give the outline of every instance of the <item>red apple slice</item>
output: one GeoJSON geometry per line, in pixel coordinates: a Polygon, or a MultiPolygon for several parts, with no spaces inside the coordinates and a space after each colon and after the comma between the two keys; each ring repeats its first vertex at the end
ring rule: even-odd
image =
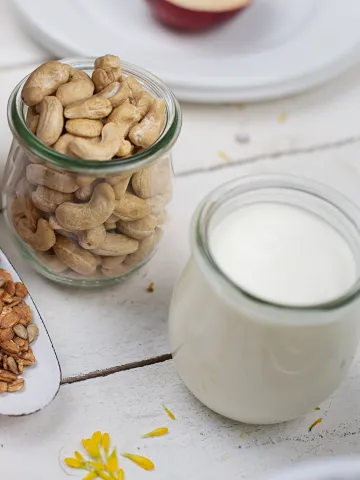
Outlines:
{"type": "Polygon", "coordinates": [[[252,1],[250,0],[147,0],[152,9],[155,16],[163,23],[168,26],[179,29],[197,31],[207,29],[222,23],[236,15],[252,1]]]}

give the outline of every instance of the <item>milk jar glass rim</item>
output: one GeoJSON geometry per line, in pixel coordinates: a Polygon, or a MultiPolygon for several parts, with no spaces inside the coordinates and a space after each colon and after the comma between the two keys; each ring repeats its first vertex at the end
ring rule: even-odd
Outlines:
{"type": "MultiPolygon", "coordinates": [[[[14,89],[9,99],[8,106],[8,122],[13,135],[26,150],[47,162],[69,171],[98,174],[102,173],[107,174],[123,172],[137,168],[143,168],[171,150],[177,139],[181,130],[182,118],[180,106],[173,92],[158,78],[149,72],[130,63],[121,61],[122,71],[125,76],[132,75],[144,85],[154,95],[164,99],[166,103],[167,119],[163,133],[153,145],[144,151],[133,155],[128,158],[121,158],[107,161],[87,160],[79,159],[67,156],[56,151],[42,143],[30,130],[26,124],[26,107],[23,103],[21,97],[22,89],[29,75],[22,80],[14,89]]],[[[91,73],[94,68],[95,57],[93,58],[71,58],[59,60],[61,62],[69,65],[77,69],[91,73]]]]}
{"type": "Polygon", "coordinates": [[[342,194],[328,186],[304,177],[278,174],[266,174],[245,176],[226,183],[212,191],[202,202],[193,216],[191,234],[191,241],[193,254],[196,261],[203,274],[213,289],[219,295],[238,307],[245,308],[256,308],[259,314],[270,314],[271,320],[287,322],[290,313],[300,315],[302,321],[308,317],[309,321],[313,322],[307,314],[311,312],[327,312],[324,321],[329,321],[328,313],[350,304],[360,296],[360,280],[359,273],[356,281],[348,291],[329,302],[307,306],[296,306],[270,302],[251,294],[236,284],[223,272],[214,259],[209,246],[209,232],[211,222],[220,209],[229,206],[228,213],[235,210],[230,208],[234,201],[238,202],[237,208],[257,202],[284,202],[307,210],[326,220],[332,227],[334,220],[341,221],[342,231],[336,230],[353,246],[354,262],[358,256],[358,272],[360,272],[360,209],[342,194]],[[296,203],[295,199],[309,202],[309,206],[296,203]],[[242,197],[244,203],[238,204],[242,197]]]}

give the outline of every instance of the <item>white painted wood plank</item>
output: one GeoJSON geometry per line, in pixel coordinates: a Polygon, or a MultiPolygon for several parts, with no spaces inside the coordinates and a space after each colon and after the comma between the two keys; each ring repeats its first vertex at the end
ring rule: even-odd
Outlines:
{"type": "Polygon", "coordinates": [[[171,220],[160,250],[153,260],[139,273],[121,285],[96,291],[87,291],[56,286],[33,273],[15,252],[13,242],[8,238],[3,221],[0,225],[0,243],[29,287],[47,326],[60,360],[64,376],[72,376],[169,353],[167,337],[167,314],[173,286],[189,255],[189,223],[195,207],[207,193],[218,185],[235,177],[252,173],[281,172],[304,175],[327,183],[338,189],[360,204],[360,165],[359,161],[360,149],[358,145],[351,145],[329,151],[264,161],[177,179],[175,197],[171,210],[171,220]],[[155,291],[151,294],[145,290],[151,281],[155,282],[155,291]]]}
{"type": "Polygon", "coordinates": [[[1,21],[0,38],[1,51],[0,60],[0,68],[16,68],[22,65],[40,62],[50,58],[51,54],[47,52],[45,47],[39,45],[27,34],[25,29],[19,20],[18,16],[13,7],[11,0],[2,0],[0,3],[0,17],[1,21]]]}
{"type": "Polygon", "coordinates": [[[231,160],[245,159],[255,156],[264,156],[280,152],[287,152],[335,142],[343,138],[359,137],[360,110],[357,106],[360,102],[360,64],[335,80],[311,92],[294,97],[271,102],[242,106],[228,105],[220,106],[183,104],[184,122],[183,131],[175,149],[176,157],[176,172],[182,172],[198,167],[204,167],[224,163],[224,159],[219,156],[219,152],[225,152],[231,160]],[[249,143],[239,143],[236,139],[237,135],[249,137],[249,143]],[[282,114],[286,114],[286,119],[282,124],[278,119],[282,114]]]}
{"type": "Polygon", "coordinates": [[[128,461],[121,460],[121,465],[125,468],[126,478],[140,480],[148,478],[181,480],[258,479],[268,475],[277,469],[319,455],[353,454],[359,452],[360,442],[359,363],[355,364],[350,374],[338,391],[322,405],[320,411],[314,411],[295,421],[280,425],[255,427],[236,423],[214,414],[196,400],[183,385],[174,370],[171,362],[167,362],[61,387],[59,395],[46,409],[29,417],[17,418],[1,418],[1,439],[0,458],[2,474],[7,478],[34,480],[41,478],[65,479],[66,475],[60,470],[58,459],[71,454],[80,447],[80,440],[89,436],[96,430],[107,431],[111,434],[119,452],[126,451],[144,455],[152,459],[156,470],[152,473],[143,471],[128,461]],[[170,428],[167,436],[144,440],[139,436],[155,428],[166,425],[170,428]],[[176,421],[170,420],[160,406],[163,401],[176,415],[176,421]],[[309,433],[308,426],[321,415],[324,421],[309,433]]]}

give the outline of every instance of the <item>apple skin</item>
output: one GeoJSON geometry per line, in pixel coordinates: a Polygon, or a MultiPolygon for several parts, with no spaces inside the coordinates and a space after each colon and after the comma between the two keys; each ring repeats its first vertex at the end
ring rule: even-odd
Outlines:
{"type": "Polygon", "coordinates": [[[159,21],[165,25],[179,30],[196,31],[206,30],[216,26],[229,20],[235,16],[246,7],[241,7],[236,9],[220,12],[216,12],[192,10],[175,5],[165,0],[146,0],[150,6],[154,15],[159,21]]]}

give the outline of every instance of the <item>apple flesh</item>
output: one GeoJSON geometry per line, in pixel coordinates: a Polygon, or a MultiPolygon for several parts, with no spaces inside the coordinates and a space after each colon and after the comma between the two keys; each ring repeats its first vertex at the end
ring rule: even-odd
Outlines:
{"type": "Polygon", "coordinates": [[[159,21],[167,26],[181,30],[196,31],[205,30],[225,22],[235,16],[249,4],[251,0],[147,0],[155,16],[159,21]]]}

